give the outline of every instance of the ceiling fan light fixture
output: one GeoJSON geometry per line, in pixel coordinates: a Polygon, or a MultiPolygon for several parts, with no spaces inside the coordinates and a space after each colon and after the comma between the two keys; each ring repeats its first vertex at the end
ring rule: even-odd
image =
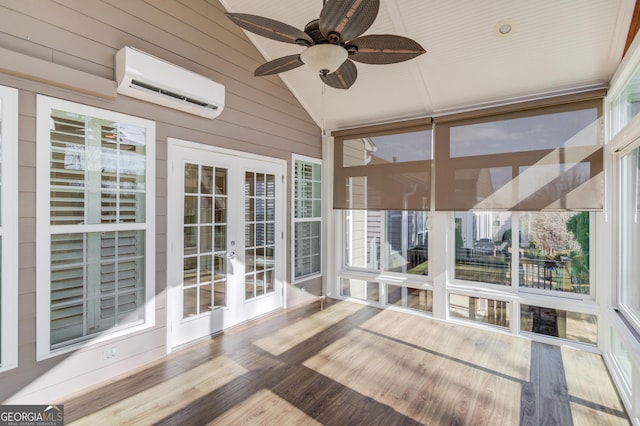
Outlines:
{"type": "Polygon", "coordinates": [[[325,75],[333,73],[344,63],[348,56],[347,50],[340,46],[333,44],[318,44],[309,47],[300,54],[300,58],[304,64],[305,64],[318,74],[325,75]]]}

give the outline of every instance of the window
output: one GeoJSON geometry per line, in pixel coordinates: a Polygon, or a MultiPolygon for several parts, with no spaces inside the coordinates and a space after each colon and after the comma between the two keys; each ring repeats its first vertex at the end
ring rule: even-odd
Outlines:
{"type": "Polygon", "coordinates": [[[503,285],[511,285],[512,278],[511,259],[511,213],[505,212],[455,212],[455,278],[459,280],[472,281],[503,285]]]}
{"type": "Polygon", "coordinates": [[[592,314],[568,311],[560,309],[521,304],[520,327],[522,331],[545,335],[592,345],[597,345],[597,316],[592,314]]]}
{"type": "Polygon", "coordinates": [[[341,284],[341,296],[350,297],[367,301],[376,302],[380,301],[380,283],[357,279],[342,279],[341,284]]]}
{"type": "Polygon", "coordinates": [[[638,219],[638,213],[640,209],[639,199],[640,189],[638,180],[640,164],[640,148],[637,147],[622,157],[620,177],[621,206],[620,211],[620,258],[621,262],[619,303],[626,314],[633,319],[634,325],[640,324],[640,288],[638,284],[640,277],[640,238],[640,225],[638,219]]]}
{"type": "Polygon", "coordinates": [[[16,89],[0,86],[0,372],[16,367],[18,360],[18,314],[17,310],[18,302],[18,237],[17,233],[18,223],[18,137],[17,133],[18,123],[18,93],[16,89]]]}
{"type": "Polygon", "coordinates": [[[511,303],[504,301],[488,299],[456,294],[449,294],[449,313],[450,317],[494,325],[502,327],[509,328],[510,324],[510,315],[511,303]]]}
{"type": "Polygon", "coordinates": [[[640,67],[637,67],[630,78],[626,83],[624,88],[615,98],[611,104],[611,121],[610,125],[612,136],[617,134],[621,130],[640,112],[640,67]]]}
{"type": "MultiPolygon", "coordinates": [[[[638,347],[640,327],[640,265],[638,261],[640,254],[639,196],[640,144],[640,117],[640,50],[637,43],[631,45],[620,67],[615,73],[608,90],[607,100],[609,104],[608,126],[610,139],[607,144],[607,152],[611,155],[612,161],[611,197],[616,203],[610,203],[613,219],[611,228],[614,245],[605,248],[613,254],[605,257],[597,263],[609,262],[615,274],[615,295],[612,299],[612,306],[606,319],[610,326],[600,327],[609,334],[609,346],[604,358],[608,360],[609,369],[628,412],[636,414],[640,412],[640,388],[636,385],[640,372],[640,365],[638,357],[638,347]]],[[[637,423],[639,417],[635,415],[632,420],[637,423]]]]}
{"type": "Polygon", "coordinates": [[[387,299],[387,305],[391,306],[402,307],[411,310],[421,312],[427,312],[431,313],[433,310],[433,291],[429,290],[388,284],[386,293],[387,299]]]}
{"type": "Polygon", "coordinates": [[[520,214],[519,226],[520,230],[520,251],[519,284],[521,288],[527,288],[549,290],[558,292],[590,295],[590,240],[591,214],[587,212],[538,212],[520,214]]]}
{"type": "MultiPolygon", "coordinates": [[[[595,277],[606,275],[608,266],[594,261],[596,249],[601,250],[592,236],[603,234],[604,180],[603,91],[599,90],[517,104],[433,117],[433,121],[417,120],[334,132],[333,208],[337,211],[337,238],[343,247],[333,294],[392,308],[432,315],[437,319],[470,321],[516,333],[526,332],[570,340],[574,346],[598,344],[597,323],[600,312],[593,308],[608,299],[604,290],[597,301],[595,277]],[[556,323],[545,325],[552,315],[556,323]]],[[[640,253],[629,254],[629,263],[640,253]]],[[[640,299],[638,295],[638,317],[640,322],[640,299]]]]}
{"type": "Polygon", "coordinates": [[[293,231],[293,269],[294,281],[300,281],[304,279],[320,275],[322,271],[322,165],[321,160],[295,155],[293,156],[294,172],[293,199],[294,206],[293,231]]]}
{"type": "Polygon", "coordinates": [[[42,358],[89,339],[100,339],[153,325],[155,269],[154,218],[154,125],[150,121],[38,95],[37,229],[38,281],[38,357],[42,358]]]}
{"type": "Polygon", "coordinates": [[[591,243],[591,212],[521,212],[517,213],[501,212],[455,212],[455,278],[459,280],[502,285],[507,286],[516,285],[528,291],[592,296],[591,287],[590,247],[591,243]],[[512,230],[514,223],[519,232],[513,234],[512,230]],[[518,253],[514,260],[513,253],[518,253]]]}
{"type": "Polygon", "coordinates": [[[428,245],[429,213],[419,211],[378,211],[346,210],[345,215],[345,238],[346,242],[344,256],[346,267],[352,269],[362,269],[377,272],[390,272],[420,276],[428,276],[428,245]]]}

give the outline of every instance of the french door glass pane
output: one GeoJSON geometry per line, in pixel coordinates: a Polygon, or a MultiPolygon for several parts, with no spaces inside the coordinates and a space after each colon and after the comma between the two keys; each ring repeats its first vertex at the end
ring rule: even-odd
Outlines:
{"type": "Polygon", "coordinates": [[[274,279],[275,216],[275,175],[251,172],[245,172],[245,281],[245,300],[275,292],[274,279]]]}
{"type": "Polygon", "coordinates": [[[183,317],[196,316],[226,305],[226,263],[225,258],[227,242],[226,205],[227,204],[226,169],[189,163],[184,164],[184,197],[183,234],[184,248],[183,271],[183,317]]]}
{"type": "Polygon", "coordinates": [[[585,294],[590,294],[589,274],[590,212],[539,212],[520,214],[520,260],[519,283],[521,287],[544,289],[563,292],[585,294]]]}

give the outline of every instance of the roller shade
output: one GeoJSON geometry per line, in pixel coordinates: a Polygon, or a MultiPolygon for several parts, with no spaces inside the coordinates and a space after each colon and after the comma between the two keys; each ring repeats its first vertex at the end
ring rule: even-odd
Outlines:
{"type": "Polygon", "coordinates": [[[499,211],[601,211],[604,203],[603,148],[603,90],[588,92],[475,111],[436,117],[432,138],[431,119],[418,120],[334,132],[334,209],[426,211],[432,208],[441,211],[465,211],[476,210],[499,211]],[[435,193],[431,195],[432,181],[435,193]]]}
{"type": "Polygon", "coordinates": [[[602,98],[559,105],[467,119],[436,121],[435,130],[436,191],[434,208],[445,211],[486,210],[534,211],[575,210],[601,210],[603,206],[603,167],[602,98]]]}
{"type": "Polygon", "coordinates": [[[432,134],[430,120],[422,121],[418,123],[410,123],[400,129],[393,128],[389,129],[379,128],[361,131],[360,135],[342,134],[338,133],[335,139],[334,162],[334,209],[395,210],[429,210],[431,202],[430,196],[432,153],[432,134]]]}

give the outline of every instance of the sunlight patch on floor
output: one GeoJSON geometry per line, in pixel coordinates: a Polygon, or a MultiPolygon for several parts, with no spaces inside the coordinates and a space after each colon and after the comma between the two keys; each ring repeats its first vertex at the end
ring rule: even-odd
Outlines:
{"type": "Polygon", "coordinates": [[[622,425],[628,425],[628,421],[619,415],[624,415],[624,409],[617,395],[600,355],[565,347],[561,348],[563,365],[565,372],[569,397],[571,401],[571,410],[573,418],[575,424],[622,425]],[[608,412],[603,411],[602,408],[606,409],[608,412]]]}
{"type": "Polygon", "coordinates": [[[320,333],[364,308],[364,306],[354,303],[337,303],[325,309],[285,327],[254,342],[255,345],[273,355],[278,356],[296,346],[302,343],[306,340],[320,333]]]}
{"type": "Polygon", "coordinates": [[[608,426],[621,425],[628,426],[629,424],[628,420],[624,417],[620,417],[619,415],[608,413],[583,405],[585,404],[571,402],[570,404],[573,423],[575,425],[589,425],[608,426]]]}
{"type": "Polygon", "coordinates": [[[257,392],[250,397],[226,412],[208,424],[213,425],[221,424],[226,425],[317,425],[321,424],[290,403],[279,397],[269,390],[263,389],[257,392]]]}
{"type": "Polygon", "coordinates": [[[364,322],[360,328],[395,339],[464,363],[494,372],[499,375],[525,382],[530,380],[531,340],[516,338],[511,335],[495,333],[490,331],[470,328],[457,324],[429,321],[420,321],[418,326],[414,317],[401,313],[390,311],[385,311],[364,322]],[[475,338],[464,338],[472,335],[475,338]],[[418,333],[415,327],[419,327],[418,333]]]}
{"type": "MultiPolygon", "coordinates": [[[[436,424],[440,421],[446,421],[454,411],[462,424],[487,424],[489,418],[495,424],[517,424],[519,420],[521,382],[451,359],[381,336],[374,335],[364,330],[354,330],[303,363],[305,366],[347,387],[394,409],[398,412],[419,422],[436,424]]],[[[452,338],[439,342],[440,346],[455,345],[462,339],[452,338]]],[[[414,326],[413,333],[421,333],[414,326]]]]}
{"type": "Polygon", "coordinates": [[[72,424],[76,425],[95,424],[109,424],[116,418],[126,418],[129,424],[151,424],[159,421],[186,407],[191,403],[243,375],[249,371],[225,356],[220,356],[170,379],[89,415],[72,424]]]}

